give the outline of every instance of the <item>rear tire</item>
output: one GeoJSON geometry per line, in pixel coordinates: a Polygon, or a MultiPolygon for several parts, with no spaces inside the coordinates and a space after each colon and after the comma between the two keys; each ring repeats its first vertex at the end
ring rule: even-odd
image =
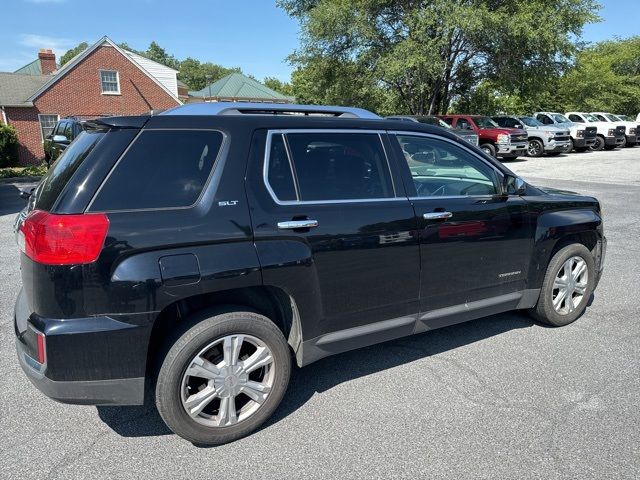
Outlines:
{"type": "Polygon", "coordinates": [[[487,154],[495,158],[496,158],[496,151],[495,147],[491,144],[489,143],[485,143],[480,146],[481,149],[487,154]]]}
{"type": "Polygon", "coordinates": [[[537,304],[530,312],[533,317],[542,323],[552,326],[562,326],[570,324],[578,318],[584,311],[595,287],[596,280],[594,259],[590,251],[583,244],[571,244],[555,253],[548,265],[541,291],[537,304]]]}
{"type": "Polygon", "coordinates": [[[604,149],[605,147],[605,141],[604,136],[600,135],[596,135],[595,143],[589,148],[593,151],[600,151],[604,149]]]}
{"type": "Polygon", "coordinates": [[[291,357],[288,345],[280,329],[267,318],[256,313],[244,311],[221,312],[202,312],[185,321],[184,325],[173,335],[173,342],[163,359],[158,375],[155,389],[156,405],[162,418],[170,429],[183,438],[197,445],[216,445],[230,442],[250,434],[272,415],[283,397],[288,384],[291,368],[291,357]]]}

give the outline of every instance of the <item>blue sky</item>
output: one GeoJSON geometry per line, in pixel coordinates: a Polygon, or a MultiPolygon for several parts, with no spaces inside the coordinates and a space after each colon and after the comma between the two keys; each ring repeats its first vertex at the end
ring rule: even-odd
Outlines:
{"type": "MultiPolygon", "coordinates": [[[[53,48],[58,56],[81,41],[93,42],[106,35],[116,42],[125,42],[137,49],[145,49],[153,39],[179,59],[190,56],[202,61],[210,61],[226,66],[240,66],[244,71],[260,79],[271,75],[287,81],[292,71],[285,58],[298,46],[298,24],[277,7],[274,0],[3,0],[0,9],[3,37],[0,47],[0,71],[12,71],[34,59],[39,48],[53,48]]],[[[585,27],[584,40],[597,41],[617,36],[624,37],[640,34],[637,0],[601,0],[603,22],[585,27]]]]}

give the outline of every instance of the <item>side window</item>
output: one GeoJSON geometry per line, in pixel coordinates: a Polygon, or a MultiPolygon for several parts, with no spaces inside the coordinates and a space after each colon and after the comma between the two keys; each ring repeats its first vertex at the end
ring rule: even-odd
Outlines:
{"type": "Polygon", "coordinates": [[[271,143],[269,153],[269,161],[267,177],[269,184],[275,195],[279,200],[284,201],[296,200],[297,196],[289,159],[282,134],[274,134],[271,138],[271,143]]]}
{"type": "Polygon", "coordinates": [[[453,118],[449,117],[444,117],[446,118],[442,118],[442,120],[451,126],[453,123],[453,118]]]}
{"type": "Polygon", "coordinates": [[[602,115],[596,114],[598,115],[594,115],[599,119],[597,120],[604,121],[609,121],[602,115]]]}
{"type": "Polygon", "coordinates": [[[408,135],[398,135],[397,137],[410,170],[416,191],[418,197],[493,195],[497,193],[497,177],[494,170],[472,154],[464,149],[452,143],[434,138],[408,135]]]}
{"type": "Polygon", "coordinates": [[[288,133],[286,137],[297,182],[300,201],[315,201],[390,198],[394,197],[394,191],[387,160],[379,135],[371,133],[337,133],[312,132],[308,133],[288,133]]]}
{"type": "Polygon", "coordinates": [[[492,118],[499,126],[504,127],[506,126],[506,119],[503,117],[494,117],[492,118]]]}
{"type": "Polygon", "coordinates": [[[67,122],[63,132],[62,135],[64,135],[69,141],[73,140],[74,136],[73,133],[72,124],[71,122],[67,122]]]}
{"type": "Polygon", "coordinates": [[[542,115],[542,114],[537,116],[537,120],[546,125],[553,124],[554,122],[546,115],[542,115]]]}
{"type": "Polygon", "coordinates": [[[574,122],[577,122],[584,123],[584,120],[579,116],[574,114],[570,114],[572,115],[569,115],[569,119],[574,122]]]}
{"type": "Polygon", "coordinates": [[[148,209],[187,207],[194,204],[203,190],[211,173],[223,140],[222,134],[216,131],[202,130],[197,131],[181,130],[148,130],[141,133],[118,163],[97,194],[91,206],[92,211],[102,211],[148,209]]]}
{"type": "Polygon", "coordinates": [[[456,129],[465,130],[472,130],[472,127],[469,121],[465,119],[461,118],[459,118],[457,122],[455,127],[456,129]]]}

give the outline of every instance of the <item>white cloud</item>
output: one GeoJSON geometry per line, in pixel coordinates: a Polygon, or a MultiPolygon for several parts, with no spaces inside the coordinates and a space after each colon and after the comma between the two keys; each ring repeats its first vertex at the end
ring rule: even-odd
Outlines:
{"type": "Polygon", "coordinates": [[[34,48],[33,57],[37,56],[38,50],[42,48],[48,49],[52,49],[58,58],[69,49],[75,46],[77,42],[67,38],[45,36],[36,34],[23,34],[20,38],[19,42],[22,46],[34,48]]]}

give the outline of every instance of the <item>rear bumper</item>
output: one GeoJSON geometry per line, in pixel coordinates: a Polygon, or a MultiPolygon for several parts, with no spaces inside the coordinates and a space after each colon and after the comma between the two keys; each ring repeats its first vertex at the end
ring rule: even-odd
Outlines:
{"type": "Polygon", "coordinates": [[[144,400],[146,357],[146,344],[141,348],[139,334],[147,328],[128,324],[106,317],[96,317],[68,320],[45,319],[29,313],[25,296],[22,290],[16,302],[14,320],[17,353],[20,365],[31,382],[46,396],[64,403],[100,405],[142,405],[144,400]],[[44,363],[37,362],[36,332],[44,333],[46,340],[46,354],[44,363]],[[123,343],[118,341],[118,336],[132,347],[126,351],[122,349],[123,343]]]}

